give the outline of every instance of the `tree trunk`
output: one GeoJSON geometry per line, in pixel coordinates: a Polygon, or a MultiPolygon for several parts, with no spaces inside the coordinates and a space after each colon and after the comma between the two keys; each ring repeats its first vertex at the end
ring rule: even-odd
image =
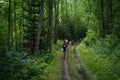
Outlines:
{"type": "Polygon", "coordinates": [[[7,45],[9,51],[11,47],[11,0],[9,0],[9,1],[8,14],[8,47],[7,45]]]}
{"type": "Polygon", "coordinates": [[[112,0],[111,0],[107,3],[109,3],[109,31],[111,34],[111,30],[113,26],[112,23],[113,25],[113,11],[112,6],[113,8],[112,2],[113,4],[112,0]]]}
{"type": "Polygon", "coordinates": [[[34,55],[37,56],[39,52],[40,39],[42,26],[43,22],[43,18],[44,10],[44,0],[41,0],[40,7],[40,15],[38,28],[37,37],[35,46],[34,55]]]}
{"type": "Polygon", "coordinates": [[[59,16],[59,4],[60,0],[58,0],[58,1],[57,5],[55,0],[55,23],[54,36],[54,44],[56,44],[57,43],[58,33],[59,20],[58,18],[59,16]]]}
{"type": "Polygon", "coordinates": [[[56,1],[54,1],[55,14],[55,22],[54,35],[54,44],[58,43],[57,42],[57,8],[56,1]]]}
{"type": "Polygon", "coordinates": [[[17,32],[16,27],[16,0],[14,0],[14,35],[15,33],[14,38],[14,45],[16,52],[17,50],[17,39],[16,30],[17,32]]]}
{"type": "Polygon", "coordinates": [[[22,4],[21,2],[22,6],[21,5],[22,9],[22,13],[21,11],[22,18],[22,20],[21,23],[22,21],[21,27],[22,25],[21,29],[22,27],[21,36],[21,41],[22,45],[21,43],[21,49],[23,49],[24,36],[24,8],[23,10],[24,4],[24,0],[22,0],[22,4]]]}
{"type": "MultiPolygon", "coordinates": [[[[73,11],[72,8],[73,7],[72,4],[72,0],[70,0],[70,8],[71,12],[73,11]]],[[[71,13],[71,14],[72,14],[73,13],[71,13]]]]}
{"type": "Polygon", "coordinates": [[[68,13],[67,6],[68,8],[67,4],[67,0],[65,0],[66,12],[66,19],[67,17],[67,11],[68,13]]]}
{"type": "Polygon", "coordinates": [[[104,12],[103,7],[104,9],[103,0],[100,0],[100,8],[101,20],[101,27],[100,31],[101,29],[100,33],[101,37],[104,37],[105,35],[105,31],[104,18],[104,12]]]}
{"type": "Polygon", "coordinates": [[[53,9],[52,11],[53,7],[53,0],[49,0],[49,21],[48,25],[49,23],[48,27],[49,25],[48,30],[49,35],[48,33],[49,36],[48,38],[49,40],[48,39],[49,48],[49,52],[51,52],[52,46],[52,22],[53,22],[52,18],[53,14],[53,9]]]}

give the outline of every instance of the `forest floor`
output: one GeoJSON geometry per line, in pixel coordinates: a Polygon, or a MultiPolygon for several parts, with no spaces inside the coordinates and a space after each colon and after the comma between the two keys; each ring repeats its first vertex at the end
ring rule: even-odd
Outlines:
{"type": "MultiPolygon", "coordinates": [[[[75,70],[74,74],[77,78],[75,79],[80,80],[95,80],[91,74],[92,73],[88,73],[91,71],[86,70],[84,67],[82,62],[81,62],[76,49],[76,46],[74,46],[72,50],[72,54],[69,54],[74,56],[73,59],[75,61],[74,64],[75,70]]],[[[70,65],[68,65],[68,58],[69,50],[68,53],[64,59],[63,62],[64,76],[64,80],[73,80],[72,78],[73,74],[72,77],[69,71],[70,69],[69,70],[70,65]]]]}

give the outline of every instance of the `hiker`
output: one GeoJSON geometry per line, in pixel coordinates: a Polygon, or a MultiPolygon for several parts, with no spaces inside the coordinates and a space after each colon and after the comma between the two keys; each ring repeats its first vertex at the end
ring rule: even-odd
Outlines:
{"type": "Polygon", "coordinates": [[[71,41],[69,41],[69,44],[71,44],[71,41]]]}
{"type": "Polygon", "coordinates": [[[66,39],[63,40],[68,44],[68,40],[66,39]]]}
{"type": "Polygon", "coordinates": [[[72,38],[71,43],[73,46],[75,42],[72,38]]]}
{"type": "Polygon", "coordinates": [[[64,58],[65,58],[67,49],[67,43],[65,39],[64,42],[62,45],[62,49],[64,54],[64,58]]]}

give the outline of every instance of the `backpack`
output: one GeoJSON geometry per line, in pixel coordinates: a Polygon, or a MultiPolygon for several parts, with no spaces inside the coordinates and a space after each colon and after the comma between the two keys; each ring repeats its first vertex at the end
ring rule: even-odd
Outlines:
{"type": "Polygon", "coordinates": [[[63,48],[66,48],[68,46],[65,44],[63,44],[63,48]]]}

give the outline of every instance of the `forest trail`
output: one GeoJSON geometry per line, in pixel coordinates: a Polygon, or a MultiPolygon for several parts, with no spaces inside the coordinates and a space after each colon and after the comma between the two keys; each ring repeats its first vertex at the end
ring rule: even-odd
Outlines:
{"type": "Polygon", "coordinates": [[[64,72],[64,80],[72,80],[68,70],[67,59],[67,55],[66,55],[63,62],[64,72]]]}
{"type": "Polygon", "coordinates": [[[84,77],[84,73],[83,75],[84,71],[82,65],[82,63],[81,63],[79,58],[76,52],[76,45],[73,49],[74,56],[75,62],[76,73],[75,73],[78,79],[79,80],[85,80],[84,77]]]}
{"type": "MultiPolygon", "coordinates": [[[[70,54],[68,53],[65,58],[63,61],[64,75],[64,80],[73,80],[69,72],[69,68],[70,64],[68,67],[68,60],[67,62],[68,58],[68,54],[70,55],[74,55],[74,58],[73,58],[75,62],[73,63],[75,63],[74,68],[75,66],[75,73],[74,73],[77,78],[77,80],[95,80],[91,74],[90,75],[89,71],[84,68],[83,64],[80,60],[78,54],[76,50],[76,46],[74,46],[73,50],[72,48],[73,52],[72,50],[73,54],[70,54]]],[[[69,51],[68,50],[68,52],[69,52],[69,51]]]]}

